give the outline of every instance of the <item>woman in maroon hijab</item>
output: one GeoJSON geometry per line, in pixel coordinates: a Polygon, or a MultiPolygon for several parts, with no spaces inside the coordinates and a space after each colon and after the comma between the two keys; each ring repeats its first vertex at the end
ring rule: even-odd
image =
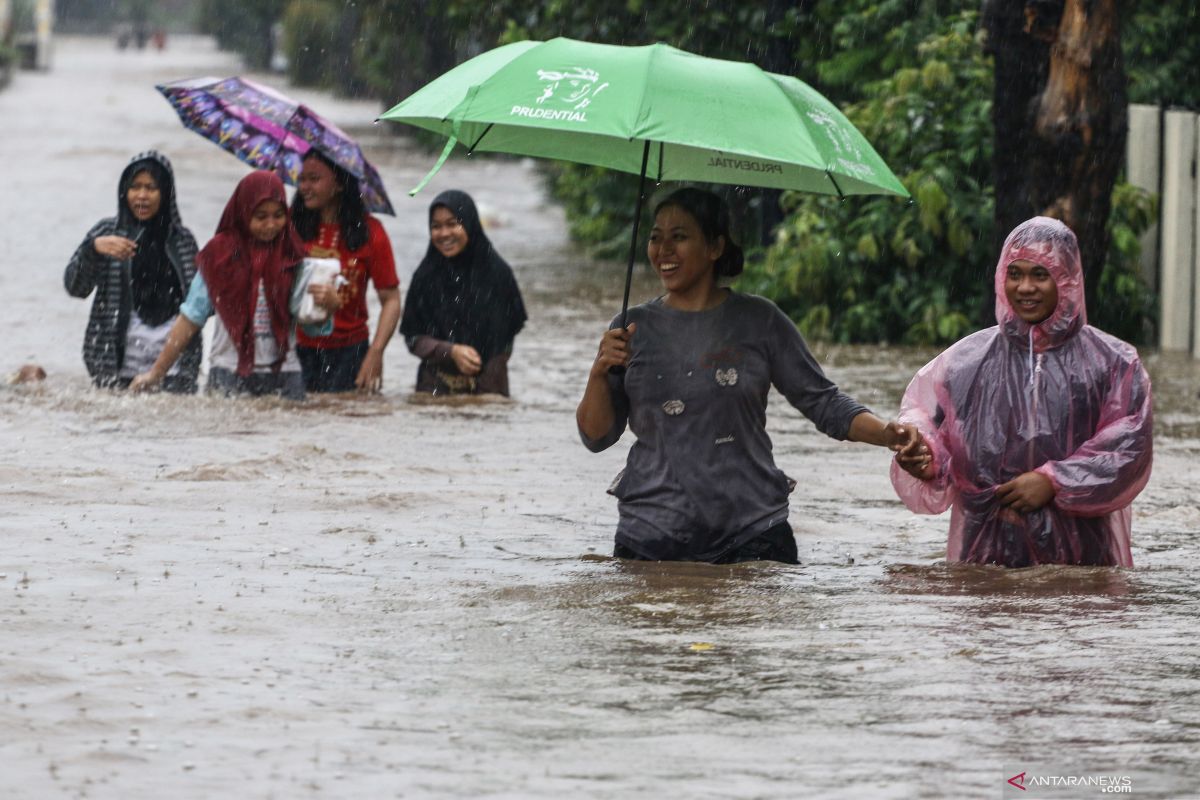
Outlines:
{"type": "MultiPolygon", "coordinates": [[[[304,248],[290,224],[284,185],[274,173],[258,170],[242,178],[225,208],[214,237],[197,256],[198,274],[192,284],[162,352],[152,368],[132,380],[131,390],[145,390],[157,386],[184,348],[214,313],[219,317],[210,351],[209,389],[227,393],[278,394],[290,399],[304,399],[304,386],[295,350],[295,313],[304,295],[296,290],[296,267],[304,256],[304,248]]],[[[311,285],[306,290],[321,307],[335,312],[341,302],[333,286],[311,285]]],[[[329,322],[309,334],[329,333],[329,322]]]]}

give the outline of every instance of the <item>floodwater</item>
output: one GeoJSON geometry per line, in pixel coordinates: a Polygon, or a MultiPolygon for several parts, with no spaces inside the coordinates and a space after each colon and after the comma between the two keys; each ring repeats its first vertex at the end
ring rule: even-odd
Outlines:
{"type": "MultiPolygon", "coordinates": [[[[404,196],[435,158],[370,128],[377,106],[299,93],[361,135],[390,189],[399,216],[385,219],[405,283],[424,249],[426,203],[440,189],[458,185],[476,195],[494,241],[516,269],[533,317],[516,344],[513,402],[415,403],[408,396],[416,365],[398,341],[388,350],[384,396],[307,403],[129,396],[90,390],[79,352],[89,304],[62,292],[61,269],[92,222],[114,212],[116,178],[130,154],[157,146],[174,159],[184,218],[203,242],[244,167],[180,125],[153,83],[237,68],[203,40],[174,40],[166,53],[117,53],[108,41],[63,40],[51,74],[22,74],[0,98],[5,159],[0,268],[6,318],[3,372],[37,361],[50,375],[43,385],[0,387],[0,493],[0,797],[179,798],[564,798],[997,797],[1015,773],[1131,776],[1134,797],[1200,797],[1200,558],[1197,554],[1200,367],[1185,358],[1149,357],[1158,397],[1155,475],[1135,506],[1134,570],[1047,568],[1013,571],[941,565],[946,519],[909,516],[890,491],[884,451],[827,440],[775,397],[770,423],[780,465],[800,483],[792,506],[802,565],[624,564],[609,558],[616,505],[604,492],[629,442],[594,456],[578,444],[572,413],[598,338],[619,302],[620,266],[591,262],[568,244],[562,213],[545,200],[533,165],[521,160],[453,160],[416,201],[404,196]]],[[[845,388],[887,416],[925,353],[895,348],[822,348],[818,355],[845,388]]]]}

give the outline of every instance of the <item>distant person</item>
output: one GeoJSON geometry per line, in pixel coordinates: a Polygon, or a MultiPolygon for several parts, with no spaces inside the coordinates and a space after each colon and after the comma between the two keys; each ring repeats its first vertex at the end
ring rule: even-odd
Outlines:
{"type": "MultiPolygon", "coordinates": [[[[83,346],[83,360],[96,386],[124,389],[136,375],[150,368],[161,352],[174,319],[195,275],[197,244],[191,232],[183,225],[178,212],[174,175],[169,160],[153,150],[133,157],[118,179],[117,216],[102,219],[88,232],[66,268],[63,282],[71,296],[85,298],[95,292],[83,346]]],[[[169,392],[194,393],[202,354],[199,340],[181,352],[178,365],[163,377],[162,387],[169,392]]]]}
{"type": "Polygon", "coordinates": [[[292,220],[308,256],[339,259],[344,284],[339,291],[344,304],[335,314],[333,332],[329,336],[312,337],[300,330],[297,348],[308,392],[378,392],[382,387],[384,354],[401,316],[401,300],[391,243],[381,223],[366,210],[358,179],[315,150],[310,150],[304,159],[292,207],[292,220]],[[381,308],[374,338],[370,339],[367,282],[373,283],[381,308]]]}
{"type": "Polygon", "coordinates": [[[165,29],[161,27],[156,27],[152,33],[151,40],[156,50],[160,52],[165,50],[167,39],[167,34],[165,29]]]}
{"type": "Polygon", "coordinates": [[[730,215],[723,201],[712,192],[687,187],[674,192],[656,206],[647,255],[666,292],[661,297],[630,309],[626,328],[617,317],[603,336],[575,417],[583,443],[595,453],[614,445],[628,426],[637,438],[629,451],[626,466],[609,491],[618,498],[618,520],[614,555],[625,559],[729,563],[759,560],[798,563],[798,550],[788,518],[788,496],[796,484],[776,466],[766,425],[767,396],[772,385],[827,436],[900,449],[917,443],[915,430],[881,420],[827,379],[793,322],[769,300],[720,287],[719,280],[735,277],[743,269],[743,254],[730,235],[730,215]]]}
{"type": "Polygon", "coordinates": [[[1134,347],[1087,324],[1082,269],[1076,237],[1066,225],[1048,217],[1035,217],[1010,232],[998,259],[994,282],[997,325],[962,339],[917,372],[904,395],[900,419],[919,428],[926,442],[899,454],[891,470],[894,487],[909,510],[933,515],[952,508],[947,555],[948,561],[1021,567],[1043,564],[1131,566],[1131,503],[1148,482],[1152,463],[1152,403],[1150,382],[1134,347]]]}
{"type": "Polygon", "coordinates": [[[148,23],[143,19],[137,19],[134,23],[133,36],[135,45],[138,50],[144,50],[150,37],[150,33],[148,23]]]}
{"type": "Polygon", "coordinates": [[[508,363],[516,336],[528,318],[513,272],[488,239],[472,197],[462,191],[450,190],[437,195],[429,209],[430,241],[426,253],[414,275],[406,299],[400,330],[411,352],[421,359],[415,390],[435,394],[497,394],[509,397],[508,363]]]}
{"type": "MultiPolygon", "coordinates": [[[[284,185],[274,172],[256,171],[242,178],[228,202],[214,236],[197,257],[199,271],[173,325],[165,347],[152,367],[132,381],[131,390],[153,389],[163,381],[178,356],[190,345],[209,317],[216,315],[218,319],[210,349],[209,391],[228,394],[275,395],[298,401],[306,395],[295,348],[295,313],[304,294],[297,290],[296,269],[304,255],[302,243],[291,228],[284,185]]],[[[341,303],[332,285],[311,285],[307,289],[319,305],[333,313],[341,303]]],[[[331,320],[322,329],[331,330],[331,320]]]]}

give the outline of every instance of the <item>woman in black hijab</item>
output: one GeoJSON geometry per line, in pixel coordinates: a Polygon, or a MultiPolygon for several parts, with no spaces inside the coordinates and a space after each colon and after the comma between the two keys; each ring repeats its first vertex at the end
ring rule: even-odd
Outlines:
{"type": "Polygon", "coordinates": [[[437,195],[430,207],[430,244],[408,290],[400,331],[412,353],[421,359],[415,390],[437,394],[509,394],[507,364],[515,337],[528,317],[510,266],[496,253],[482,226],[472,197],[461,191],[450,190],[437,195]]]}
{"type": "MultiPolygon", "coordinates": [[[[64,282],[69,295],[84,298],[96,291],[83,345],[84,363],[97,386],[125,388],[132,378],[154,363],[195,274],[196,241],[182,223],[177,209],[173,171],[167,158],[152,150],[133,157],[119,179],[117,216],[103,219],[90,230],[65,269],[64,282]]],[[[173,372],[162,382],[167,391],[194,393],[201,357],[199,337],[185,351],[173,372]]]]}

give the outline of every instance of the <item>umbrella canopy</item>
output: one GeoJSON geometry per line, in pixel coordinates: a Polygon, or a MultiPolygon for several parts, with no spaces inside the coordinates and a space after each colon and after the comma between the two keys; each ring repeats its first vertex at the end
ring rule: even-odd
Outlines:
{"type": "Polygon", "coordinates": [[[766,72],[752,64],[701,57],[663,44],[635,47],[598,44],[559,38],[546,42],[522,41],[491,50],[454,68],[381,115],[381,119],[400,121],[451,137],[428,182],[457,142],[471,151],[492,151],[560,159],[646,175],[657,181],[693,181],[789,189],[840,195],[885,194],[907,197],[908,192],[856,128],[823,96],[796,78],[766,72]]]}
{"type": "Polygon", "coordinates": [[[380,177],[351,137],[307,107],[270,88],[241,77],[221,78],[204,77],[155,86],[172,104],[185,126],[208,139],[257,169],[273,170],[286,183],[296,186],[304,156],[313,148],[359,179],[365,205],[371,212],[395,214],[380,177]]]}

